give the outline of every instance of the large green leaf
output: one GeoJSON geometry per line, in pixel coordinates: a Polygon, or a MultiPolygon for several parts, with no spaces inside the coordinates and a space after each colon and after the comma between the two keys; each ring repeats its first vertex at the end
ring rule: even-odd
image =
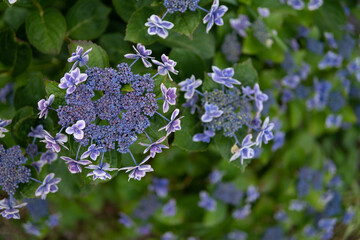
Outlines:
{"type": "Polygon", "coordinates": [[[15,37],[14,32],[10,30],[4,30],[0,32],[0,52],[1,50],[0,58],[0,62],[7,66],[11,67],[15,61],[16,55],[16,51],[17,47],[14,39],[15,37]]]}
{"type": "Polygon", "coordinates": [[[109,22],[108,16],[110,13],[111,9],[99,1],[97,0],[80,0],[69,10],[66,16],[68,27],[68,34],[71,38],[75,39],[90,40],[94,39],[100,36],[105,30],[109,22]]]}
{"type": "Polygon", "coordinates": [[[183,34],[190,38],[193,38],[193,33],[200,23],[200,12],[198,11],[192,12],[194,11],[187,11],[183,13],[177,12],[173,13],[166,16],[166,20],[171,22],[175,25],[174,26],[172,30],[178,33],[183,34]]]}
{"type": "Polygon", "coordinates": [[[17,29],[23,24],[30,13],[28,9],[27,9],[14,6],[10,8],[7,8],[4,13],[4,19],[8,25],[12,27],[12,29],[16,30],[17,29]]]}
{"type": "Polygon", "coordinates": [[[127,1],[121,0],[112,0],[113,4],[118,15],[126,22],[128,22],[131,16],[137,9],[143,7],[141,6],[149,5],[154,1],[152,0],[125,0],[127,1]]]}
{"type": "Polygon", "coordinates": [[[256,70],[253,66],[251,58],[249,58],[249,59],[241,63],[234,65],[234,69],[235,73],[234,78],[238,80],[242,83],[243,86],[252,86],[256,83],[258,82],[258,74],[256,70]]]}
{"type": "Polygon", "coordinates": [[[99,42],[101,46],[105,49],[109,56],[110,62],[116,64],[117,64],[124,61],[125,59],[124,55],[126,54],[134,51],[131,47],[129,43],[124,40],[124,34],[120,33],[108,33],[110,34],[106,34],[102,35],[99,42]]]}
{"type": "Polygon", "coordinates": [[[45,82],[45,88],[47,96],[49,96],[53,94],[55,97],[52,107],[55,108],[56,108],[60,105],[64,105],[65,104],[65,100],[66,90],[62,89],[59,88],[59,82],[57,82],[45,79],[47,80],[43,81],[45,82]]]}
{"type": "Polygon", "coordinates": [[[65,19],[61,13],[57,10],[53,9],[49,9],[44,12],[40,13],[38,12],[34,12],[27,18],[26,23],[26,33],[29,40],[32,45],[36,47],[39,51],[48,54],[58,54],[60,51],[62,45],[66,30],[66,24],[65,19]]]}

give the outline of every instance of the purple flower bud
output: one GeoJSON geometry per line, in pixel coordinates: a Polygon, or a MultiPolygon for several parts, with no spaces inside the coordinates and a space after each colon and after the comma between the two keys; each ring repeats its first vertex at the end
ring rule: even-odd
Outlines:
{"type": "Polygon", "coordinates": [[[161,18],[156,15],[152,15],[149,19],[148,17],[148,22],[144,25],[148,27],[148,34],[151,35],[157,35],[164,39],[168,36],[168,32],[167,29],[170,29],[174,27],[174,24],[168,21],[165,21],[161,20],[161,18]]]}
{"type": "Polygon", "coordinates": [[[178,74],[178,71],[174,68],[177,64],[178,63],[170,59],[169,58],[169,57],[164,54],[162,54],[161,58],[163,62],[160,62],[156,60],[152,60],[154,64],[158,65],[158,74],[163,75],[168,75],[169,78],[172,82],[173,80],[170,75],[170,72],[176,75],[178,74]]]}
{"type": "Polygon", "coordinates": [[[58,187],[55,185],[58,184],[61,180],[61,178],[57,178],[53,179],[55,175],[54,173],[49,173],[45,178],[43,182],[36,191],[35,194],[36,197],[41,196],[41,199],[46,199],[46,195],[50,193],[54,193],[58,191],[58,187]]]}
{"type": "Polygon", "coordinates": [[[84,131],[81,131],[85,128],[86,124],[84,120],[78,120],[77,122],[70,127],[67,127],[65,132],[68,134],[73,134],[74,138],[78,140],[79,140],[83,139],[84,135],[84,131]]]}
{"type": "Polygon", "coordinates": [[[219,0],[214,0],[213,4],[210,10],[207,15],[203,18],[203,23],[206,24],[207,22],[206,32],[208,33],[214,24],[214,23],[219,26],[221,26],[223,25],[223,21],[222,17],[226,12],[228,9],[226,6],[222,5],[219,8],[219,0]]]}
{"type": "Polygon", "coordinates": [[[216,82],[220,84],[222,84],[229,88],[233,88],[234,87],[233,84],[240,85],[238,84],[242,84],[237,80],[232,78],[234,75],[234,69],[232,68],[227,68],[223,70],[220,69],[215,66],[212,66],[212,70],[215,72],[207,74],[216,82]]]}
{"type": "Polygon", "coordinates": [[[186,93],[184,95],[185,99],[191,99],[194,95],[196,87],[197,88],[202,84],[202,80],[198,79],[199,80],[195,80],[195,76],[193,74],[191,77],[186,79],[186,80],[179,83],[179,84],[181,87],[180,91],[186,91],[186,93]]]}
{"type": "Polygon", "coordinates": [[[91,161],[87,160],[80,160],[78,161],[73,159],[69,157],[63,156],[59,157],[65,161],[66,161],[66,164],[68,164],[68,168],[70,172],[70,173],[75,174],[83,171],[80,165],[87,165],[92,163],[91,161]]]}
{"type": "Polygon", "coordinates": [[[88,150],[83,153],[80,158],[83,159],[84,159],[90,156],[90,157],[92,160],[96,160],[99,155],[100,155],[100,151],[99,150],[103,148],[101,147],[96,147],[96,144],[91,144],[93,145],[89,146],[88,150]]]}
{"type": "Polygon", "coordinates": [[[89,58],[88,54],[91,52],[92,48],[89,49],[83,53],[83,47],[77,45],[76,52],[71,54],[73,55],[67,59],[68,62],[74,62],[74,63],[70,71],[73,71],[79,62],[79,65],[80,67],[86,65],[87,61],[88,63],[89,58]]]}
{"type": "Polygon", "coordinates": [[[136,53],[137,54],[129,54],[123,55],[126,57],[124,58],[133,59],[137,59],[141,58],[142,61],[145,67],[148,68],[152,66],[152,64],[146,59],[152,59],[155,57],[151,57],[152,51],[148,49],[148,51],[145,47],[145,46],[138,42],[137,47],[136,49],[135,46],[132,46],[136,53]]]}
{"type": "Polygon", "coordinates": [[[163,107],[163,112],[166,113],[169,109],[169,104],[171,105],[175,105],[176,103],[176,88],[168,88],[168,90],[162,82],[161,86],[161,90],[163,95],[164,102],[163,107]]]}
{"type": "Polygon", "coordinates": [[[70,94],[74,92],[76,88],[76,86],[80,84],[82,82],[86,81],[87,77],[88,77],[86,73],[80,73],[80,69],[78,68],[77,68],[68,73],[66,73],[60,80],[59,88],[63,89],[67,89],[65,93],[70,94]]]}
{"type": "Polygon", "coordinates": [[[223,111],[221,110],[219,110],[218,106],[217,106],[213,104],[209,104],[207,101],[205,104],[205,112],[201,117],[201,121],[205,123],[211,122],[214,118],[216,118],[220,117],[223,113],[223,111]]]}
{"type": "Polygon", "coordinates": [[[204,133],[199,133],[194,135],[193,137],[193,141],[196,142],[204,142],[209,143],[211,138],[215,136],[215,132],[210,130],[205,130],[204,133]]]}
{"type": "Polygon", "coordinates": [[[38,110],[40,110],[40,112],[38,114],[40,115],[39,118],[42,118],[44,115],[46,119],[48,115],[48,110],[50,106],[53,102],[55,97],[56,96],[52,94],[52,95],[49,96],[48,100],[42,99],[38,102],[38,110]]]}
{"type": "Polygon", "coordinates": [[[84,168],[95,170],[87,174],[87,177],[92,176],[93,176],[93,181],[97,180],[95,179],[106,180],[107,178],[110,179],[111,179],[111,175],[107,172],[105,171],[111,171],[120,170],[116,168],[110,168],[110,164],[108,163],[101,163],[98,165],[90,165],[84,168]]]}

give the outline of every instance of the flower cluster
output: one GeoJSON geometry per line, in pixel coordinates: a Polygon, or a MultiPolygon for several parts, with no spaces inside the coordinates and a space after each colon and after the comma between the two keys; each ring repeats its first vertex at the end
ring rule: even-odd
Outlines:
{"type": "MultiPolygon", "coordinates": [[[[162,148],[169,148],[162,144],[170,133],[181,129],[178,109],[174,110],[170,120],[158,112],[158,101],[163,101],[163,113],[169,111],[170,105],[176,104],[176,88],[168,88],[163,84],[161,84],[162,97],[157,98],[154,92],[155,84],[154,78],[158,75],[166,75],[171,79],[170,73],[178,74],[175,69],[176,63],[163,53],[162,62],[155,60],[151,56],[151,50],[147,50],[140,42],[135,49],[136,54],[126,54],[124,57],[135,60],[130,66],[125,63],[118,64],[116,69],[108,68],[88,67],[90,49],[83,54],[83,48],[78,46],[75,53],[69,58],[69,62],[75,62],[71,70],[61,80],[59,88],[66,89],[65,101],[67,105],[60,105],[56,110],[61,128],[60,132],[53,136],[44,130],[46,148],[58,153],[62,147],[67,148],[65,144],[69,137],[61,133],[64,128],[67,135],[73,135],[75,141],[79,143],[77,154],[74,159],[67,156],[60,157],[66,162],[71,173],[78,173],[82,171],[82,166],[93,171],[86,175],[100,180],[111,179],[110,171],[126,170],[129,174],[129,178],[140,180],[148,172],[153,171],[150,165],[142,165],[148,160],[155,157],[156,153],[160,153],[162,148]],[[115,149],[122,154],[129,154],[135,163],[134,167],[114,168],[108,163],[103,162],[105,152],[111,151],[115,149]],[[150,125],[150,119],[155,114],[159,115],[169,123],[159,130],[166,129],[166,136],[154,142],[145,131],[150,125]],[[130,150],[130,146],[137,141],[139,134],[144,134],[150,143],[139,143],[147,147],[144,152],[150,154],[138,165],[130,150]],[[135,74],[131,71],[131,66],[140,59],[146,67],[151,67],[150,58],[158,67],[158,72],[153,76],[147,73],[143,75],[135,74]],[[75,68],[78,61],[82,65],[87,67],[85,73],[81,73],[79,68],[75,68]],[[90,157],[93,162],[101,155],[100,164],[94,164],[85,158],[90,157]],[[81,148],[87,146],[87,150],[82,153],[79,160],[78,158],[81,148]]],[[[53,99],[48,98],[52,101],[39,110],[43,111],[50,106],[53,99]]]]}
{"type": "Polygon", "coordinates": [[[188,100],[185,106],[197,109],[204,129],[204,133],[199,133],[193,136],[193,141],[198,142],[205,142],[209,143],[211,138],[214,137],[217,131],[221,131],[224,136],[234,138],[235,144],[232,150],[233,155],[230,161],[240,158],[242,165],[245,159],[251,159],[255,157],[253,146],[261,147],[263,141],[266,145],[274,137],[272,132],[274,125],[267,117],[261,126],[260,116],[263,109],[263,102],[268,101],[268,96],[261,91],[259,85],[255,84],[253,88],[247,86],[240,89],[235,86],[242,84],[233,77],[235,73],[233,68],[227,68],[222,70],[214,66],[212,68],[214,72],[208,74],[213,81],[221,85],[221,89],[215,89],[203,93],[195,89],[202,84],[202,80],[195,80],[194,76],[179,83],[181,90],[186,92],[184,96],[188,100]],[[258,132],[255,142],[251,140],[253,135],[250,133],[244,137],[242,143],[238,139],[238,133],[242,128],[247,128],[249,132],[254,131],[258,132]],[[200,105],[196,102],[200,94],[201,100],[200,105]],[[257,109],[256,113],[252,114],[253,105],[257,109]]]}
{"type": "MultiPolygon", "coordinates": [[[[292,7],[293,9],[298,10],[303,10],[305,7],[305,2],[304,4],[303,0],[281,0],[282,3],[286,3],[284,2],[286,1],[288,5],[292,7]]],[[[316,10],[322,6],[323,4],[323,0],[310,0],[308,4],[308,10],[312,11],[316,10]]]]}
{"type": "Polygon", "coordinates": [[[198,5],[199,0],[165,0],[164,5],[167,10],[164,15],[160,18],[159,16],[155,15],[150,16],[145,24],[146,27],[148,27],[148,35],[157,35],[162,38],[167,38],[168,34],[168,30],[172,29],[175,25],[173,23],[164,20],[165,16],[169,13],[179,12],[183,13],[188,9],[192,11],[199,9],[207,13],[203,19],[203,23],[207,25],[206,30],[207,34],[210,31],[214,24],[220,26],[224,24],[222,17],[228,9],[225,5],[219,5],[219,0],[214,0],[212,5],[210,11],[207,10],[198,5]]]}

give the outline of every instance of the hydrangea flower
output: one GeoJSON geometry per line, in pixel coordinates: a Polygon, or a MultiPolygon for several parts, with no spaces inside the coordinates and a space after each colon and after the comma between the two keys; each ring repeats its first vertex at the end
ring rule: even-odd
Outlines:
{"type": "Polygon", "coordinates": [[[127,228],[131,228],[134,224],[134,223],[130,217],[124,213],[120,213],[120,218],[119,216],[118,222],[123,225],[127,228]]]}
{"type": "Polygon", "coordinates": [[[210,10],[207,15],[203,18],[203,23],[206,24],[207,22],[206,32],[208,33],[214,24],[214,23],[219,26],[223,25],[223,21],[222,17],[226,12],[228,9],[226,6],[222,5],[219,8],[219,0],[214,0],[214,1],[210,10]]]}
{"type": "Polygon", "coordinates": [[[239,209],[236,209],[233,213],[232,215],[234,219],[245,219],[251,212],[251,206],[250,204],[246,204],[243,208],[239,209]]]}
{"type": "Polygon", "coordinates": [[[233,33],[229,34],[226,35],[223,42],[221,46],[221,50],[227,61],[231,63],[235,63],[239,61],[240,56],[242,52],[242,46],[238,39],[237,35],[234,31],[233,33]]]}
{"type": "Polygon", "coordinates": [[[261,147],[263,141],[266,145],[272,138],[273,140],[273,136],[272,129],[274,128],[274,124],[273,123],[269,123],[269,117],[267,117],[263,123],[262,127],[260,131],[257,136],[256,141],[256,145],[261,147]]]}
{"type": "Polygon", "coordinates": [[[150,155],[148,157],[154,158],[156,154],[156,153],[160,153],[162,152],[162,148],[168,149],[169,147],[165,145],[161,144],[166,138],[166,136],[165,136],[156,141],[151,143],[151,144],[142,143],[138,143],[143,146],[147,146],[143,153],[145,154],[146,153],[150,150],[150,155]]]}
{"type": "Polygon", "coordinates": [[[34,236],[40,237],[41,235],[40,229],[37,226],[30,222],[26,222],[28,223],[23,224],[24,229],[26,233],[34,236]]]}
{"type": "Polygon", "coordinates": [[[192,139],[195,142],[204,142],[209,143],[211,138],[215,136],[215,132],[210,130],[205,130],[204,133],[199,133],[194,135],[192,139]]]}
{"type": "Polygon", "coordinates": [[[171,116],[170,122],[165,126],[159,129],[159,131],[160,131],[164,129],[167,131],[167,135],[178,130],[181,130],[181,125],[180,119],[184,117],[183,116],[178,118],[176,118],[178,115],[180,111],[179,109],[175,109],[171,116]]]}
{"type": "Polygon", "coordinates": [[[97,180],[95,179],[106,180],[106,178],[111,179],[111,175],[106,171],[111,171],[120,170],[116,168],[110,168],[110,164],[108,163],[101,163],[98,165],[90,165],[85,167],[85,168],[94,170],[86,175],[88,176],[86,177],[93,176],[93,181],[97,180]]]}
{"type": "Polygon", "coordinates": [[[41,155],[40,160],[40,161],[44,162],[48,164],[51,164],[52,162],[56,161],[57,157],[58,159],[58,155],[57,153],[50,150],[47,151],[41,155]]]}
{"type": "Polygon", "coordinates": [[[190,108],[190,113],[193,114],[194,114],[196,110],[199,107],[196,105],[198,98],[198,94],[194,94],[194,96],[190,99],[187,100],[182,106],[186,108],[190,108]]]}
{"type": "Polygon", "coordinates": [[[221,181],[224,174],[223,172],[218,170],[219,169],[217,169],[213,170],[209,175],[208,178],[210,182],[210,183],[215,184],[221,181]]]}
{"type": "Polygon", "coordinates": [[[300,10],[304,9],[305,5],[303,1],[304,0],[287,0],[287,4],[291,6],[293,9],[300,10]]]}
{"type": "Polygon", "coordinates": [[[249,203],[255,202],[259,197],[260,195],[256,187],[251,185],[251,186],[248,187],[247,191],[247,195],[246,202],[249,203]]]}
{"type": "Polygon", "coordinates": [[[69,157],[63,156],[59,157],[64,160],[68,166],[70,173],[75,174],[83,171],[80,165],[87,165],[92,163],[91,161],[87,160],[80,160],[78,161],[73,159],[69,157]]]}
{"type": "Polygon", "coordinates": [[[46,143],[46,146],[44,146],[48,149],[52,149],[52,151],[56,152],[60,152],[61,148],[59,147],[61,146],[68,150],[68,149],[64,144],[68,139],[66,135],[59,133],[54,137],[52,137],[50,133],[45,130],[43,130],[45,139],[40,142],[42,142],[46,143]]]}
{"type": "Polygon", "coordinates": [[[216,201],[212,198],[209,195],[206,191],[201,191],[200,194],[200,203],[199,201],[198,205],[206,210],[211,211],[215,211],[216,207],[216,201]]]}
{"type": "Polygon", "coordinates": [[[56,178],[54,179],[55,174],[53,173],[51,173],[47,175],[43,181],[43,182],[36,191],[35,194],[38,198],[40,195],[42,200],[46,199],[47,194],[52,193],[54,193],[58,191],[58,187],[55,185],[58,184],[61,180],[61,178],[56,178]]]}
{"type": "Polygon", "coordinates": [[[193,98],[196,88],[197,88],[202,85],[202,80],[199,79],[195,80],[195,76],[193,74],[191,77],[179,83],[178,83],[181,87],[180,91],[184,91],[186,92],[184,95],[185,99],[189,99],[193,98]]]}
{"type": "Polygon", "coordinates": [[[342,120],[342,115],[337,115],[337,116],[333,114],[331,114],[327,116],[325,124],[327,128],[329,128],[333,127],[338,128],[341,126],[342,120]]]}
{"type": "Polygon", "coordinates": [[[176,103],[176,88],[168,88],[168,90],[162,82],[161,87],[161,89],[163,96],[164,101],[163,106],[163,112],[166,113],[169,109],[169,105],[175,105],[176,103]]]}
{"type": "Polygon", "coordinates": [[[211,122],[214,118],[216,118],[220,117],[223,113],[223,111],[218,109],[220,108],[219,107],[213,104],[210,104],[206,102],[205,105],[205,112],[201,117],[201,121],[207,123],[207,122],[211,122]]]}
{"type": "Polygon", "coordinates": [[[285,86],[290,87],[288,88],[295,89],[297,87],[300,82],[300,80],[301,80],[299,76],[295,74],[291,74],[286,76],[282,79],[282,84],[285,86]]]}
{"type": "Polygon", "coordinates": [[[55,95],[51,94],[47,100],[45,99],[41,99],[38,103],[38,110],[40,110],[40,112],[38,114],[40,115],[39,118],[42,118],[44,115],[46,119],[48,115],[48,111],[50,106],[53,102],[55,97],[55,95]]]}
{"type": "Polygon", "coordinates": [[[242,84],[237,80],[232,78],[234,75],[234,69],[232,68],[227,68],[223,70],[220,69],[215,66],[212,66],[212,70],[215,72],[207,74],[216,82],[220,84],[222,84],[228,87],[228,88],[232,88],[234,87],[233,84],[240,85],[238,84],[242,84]]]}
{"type": "Polygon", "coordinates": [[[323,0],[310,0],[309,4],[308,5],[308,9],[311,11],[315,10],[319,8],[323,5],[323,0]]]}
{"type": "Polygon", "coordinates": [[[74,138],[78,140],[79,140],[83,139],[84,135],[84,131],[83,130],[86,126],[86,124],[84,120],[78,120],[77,122],[70,127],[67,127],[65,131],[68,134],[73,134],[74,138]]]}
{"type": "Polygon", "coordinates": [[[251,26],[251,24],[248,17],[246,15],[240,14],[237,19],[230,19],[230,24],[232,27],[240,36],[245,37],[247,36],[246,30],[251,26]]]}
{"type": "Polygon", "coordinates": [[[255,154],[254,149],[250,148],[256,143],[253,143],[251,140],[252,136],[253,135],[249,134],[243,139],[242,143],[241,148],[236,149],[233,155],[230,159],[230,161],[233,161],[237,159],[238,158],[240,158],[241,162],[242,165],[243,163],[243,159],[250,159],[254,158],[255,154]]]}
{"type": "Polygon", "coordinates": [[[269,17],[270,13],[269,9],[267,8],[258,7],[257,10],[260,16],[264,17],[265,18],[269,17]]]}
{"type": "Polygon", "coordinates": [[[168,32],[167,29],[172,29],[174,26],[174,24],[168,21],[164,21],[159,17],[157,15],[153,15],[149,18],[147,23],[145,23],[145,26],[149,27],[148,30],[148,34],[151,35],[157,35],[164,39],[168,36],[168,32]]]}
{"type": "Polygon", "coordinates": [[[90,156],[90,157],[92,160],[96,160],[99,155],[100,155],[100,151],[99,150],[103,148],[101,147],[97,147],[96,144],[91,144],[88,149],[88,150],[83,153],[80,158],[83,159],[84,159],[90,156]]]}
{"type": "Polygon", "coordinates": [[[125,174],[126,173],[130,172],[128,181],[130,181],[130,179],[135,179],[139,181],[141,180],[141,178],[145,176],[147,172],[152,172],[153,170],[154,169],[150,166],[152,165],[142,165],[149,159],[146,159],[141,162],[141,163],[137,165],[132,167],[128,167],[120,168],[119,171],[121,170],[125,170],[125,174]]]}
{"type": "Polygon", "coordinates": [[[76,50],[73,54],[72,52],[72,56],[67,59],[68,62],[74,62],[74,63],[70,71],[73,71],[78,64],[78,62],[80,67],[84,66],[88,66],[85,64],[89,61],[89,57],[88,55],[92,50],[92,48],[90,48],[83,53],[83,47],[79,46],[77,46],[76,50]]]}
{"type": "Polygon", "coordinates": [[[32,127],[30,127],[31,131],[29,132],[28,137],[41,138],[39,139],[44,138],[43,127],[43,125],[39,124],[41,125],[38,125],[35,129],[32,127]]]}
{"type": "Polygon", "coordinates": [[[297,211],[301,212],[300,211],[304,210],[304,209],[306,206],[306,202],[298,200],[294,199],[296,200],[291,200],[289,208],[289,210],[297,211]]]}
{"type": "Polygon", "coordinates": [[[330,67],[334,67],[336,68],[341,67],[343,59],[342,56],[331,51],[328,51],[323,59],[319,62],[318,67],[320,69],[324,69],[330,67]]]}
{"type": "Polygon", "coordinates": [[[0,138],[4,137],[5,135],[2,133],[7,132],[9,131],[3,127],[5,127],[9,125],[12,121],[10,120],[1,120],[0,118],[0,138]]]}
{"type": "Polygon", "coordinates": [[[68,73],[66,73],[60,80],[59,88],[63,89],[67,89],[65,93],[70,94],[74,92],[76,88],[76,86],[85,81],[86,81],[87,77],[88,77],[86,73],[80,73],[80,69],[78,68],[77,68],[68,73]]]}
{"type": "Polygon", "coordinates": [[[26,202],[22,203],[19,203],[14,199],[10,196],[10,200],[6,198],[5,198],[0,201],[0,210],[5,210],[1,212],[1,214],[2,216],[7,219],[20,219],[19,210],[18,208],[21,208],[27,205],[27,203],[26,202]]]}
{"type": "Polygon", "coordinates": [[[169,180],[165,178],[157,178],[155,177],[154,176],[152,185],[149,186],[149,190],[155,191],[158,196],[162,197],[166,197],[168,193],[168,190],[169,180]]]}
{"type": "Polygon", "coordinates": [[[268,96],[261,91],[259,85],[256,83],[254,86],[253,92],[254,96],[255,103],[258,109],[258,112],[261,112],[263,108],[263,102],[268,100],[268,96]]]}
{"type": "Polygon", "coordinates": [[[168,203],[163,206],[162,211],[163,216],[173,216],[175,215],[177,211],[176,200],[174,199],[170,199],[168,203]]]}
{"type": "Polygon", "coordinates": [[[230,204],[235,206],[239,204],[244,195],[243,192],[238,189],[237,188],[233,182],[222,182],[217,185],[215,190],[213,194],[214,197],[219,200],[227,204],[230,204]]]}
{"type": "Polygon", "coordinates": [[[162,63],[156,60],[152,60],[157,66],[158,64],[158,74],[163,75],[168,75],[169,78],[172,82],[173,80],[170,75],[170,72],[176,75],[178,74],[178,71],[174,68],[177,64],[178,63],[170,59],[169,58],[169,57],[164,54],[162,54],[161,58],[163,62],[162,63]]]}
{"type": "Polygon", "coordinates": [[[136,53],[137,54],[129,54],[123,55],[126,57],[124,58],[133,59],[141,59],[145,67],[148,68],[152,66],[152,64],[146,59],[153,59],[154,57],[149,56],[152,54],[152,50],[144,48],[146,47],[140,43],[138,43],[136,49],[135,46],[132,46],[136,53]]]}
{"type": "Polygon", "coordinates": [[[328,44],[329,44],[330,48],[335,49],[337,48],[337,43],[334,37],[333,33],[329,32],[325,32],[324,34],[325,38],[326,39],[328,44]]]}

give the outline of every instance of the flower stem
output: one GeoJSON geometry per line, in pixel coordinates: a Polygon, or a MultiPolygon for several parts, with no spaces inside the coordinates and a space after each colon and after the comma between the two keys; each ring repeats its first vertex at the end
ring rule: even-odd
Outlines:
{"type": "Polygon", "coordinates": [[[170,122],[170,120],[158,112],[156,110],[156,113],[169,122],[170,122]]]}
{"type": "Polygon", "coordinates": [[[102,165],[105,152],[104,153],[103,151],[101,160],[100,165],[102,165]]]}
{"type": "Polygon", "coordinates": [[[34,178],[30,177],[29,179],[31,180],[39,183],[42,184],[42,182],[34,178]]]}
{"type": "Polygon", "coordinates": [[[129,67],[130,68],[141,58],[139,57],[133,61],[129,67]]]}
{"type": "Polygon", "coordinates": [[[153,143],[153,142],[147,133],[144,131],[145,134],[151,143],[153,143]]]}
{"type": "Polygon", "coordinates": [[[199,91],[195,89],[195,92],[199,94],[200,96],[204,96],[204,94],[199,91]]]}
{"type": "Polygon", "coordinates": [[[79,144],[79,145],[76,156],[75,161],[77,161],[78,156],[81,146],[81,144],[79,144]]]}
{"type": "Polygon", "coordinates": [[[240,145],[241,147],[241,145],[237,137],[236,136],[235,134],[234,137],[236,141],[236,143],[240,145]]]}
{"type": "Polygon", "coordinates": [[[197,8],[207,13],[209,13],[209,11],[199,6],[197,6],[197,8]]]}
{"type": "Polygon", "coordinates": [[[154,77],[156,77],[159,73],[160,72],[156,73],[153,77],[150,78],[154,79],[154,77]]]}
{"type": "Polygon", "coordinates": [[[130,154],[136,166],[138,165],[133,155],[129,149],[129,154],[130,154]]]}
{"type": "Polygon", "coordinates": [[[34,137],[32,143],[33,145],[35,143],[36,139],[36,137],[34,137]]]}
{"type": "Polygon", "coordinates": [[[157,98],[156,101],[164,99],[164,97],[160,97],[162,98],[157,98]]]}
{"type": "Polygon", "coordinates": [[[163,20],[167,14],[168,13],[168,9],[162,17],[161,20],[163,20]]]}

